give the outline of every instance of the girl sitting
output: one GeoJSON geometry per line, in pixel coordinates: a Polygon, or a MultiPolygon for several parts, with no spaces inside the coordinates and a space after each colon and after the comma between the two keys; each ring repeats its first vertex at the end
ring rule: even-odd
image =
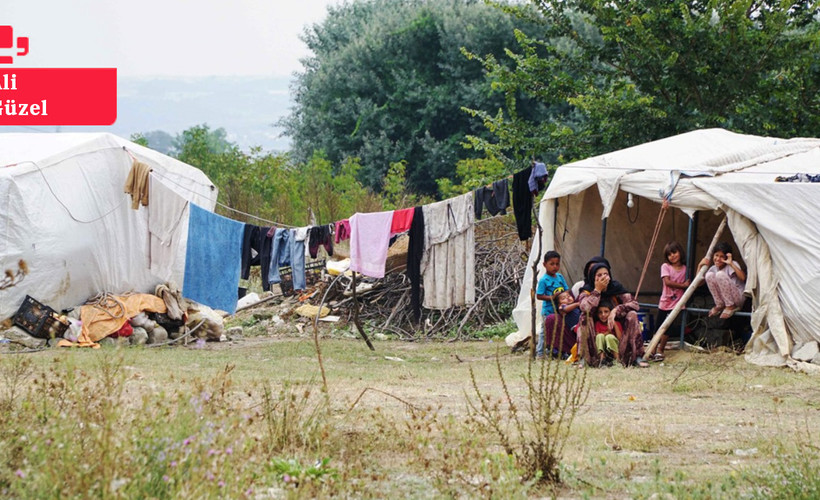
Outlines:
{"type": "MultiPolygon", "coordinates": [[[[705,278],[708,288],[714,300],[715,305],[708,314],[709,317],[720,316],[721,319],[728,319],[742,306],[745,299],[743,293],[745,286],[746,274],[738,264],[732,259],[731,246],[725,242],[716,244],[712,259],[713,264],[706,273],[705,278]]],[[[699,266],[709,266],[709,259],[705,258],[700,262],[699,266]]]]}
{"type": "Polygon", "coordinates": [[[599,361],[599,365],[605,364],[608,357],[620,362],[619,345],[623,335],[621,326],[617,321],[610,324],[609,319],[613,306],[611,302],[607,300],[602,300],[599,304],[596,310],[595,330],[595,344],[598,351],[599,361]]]}

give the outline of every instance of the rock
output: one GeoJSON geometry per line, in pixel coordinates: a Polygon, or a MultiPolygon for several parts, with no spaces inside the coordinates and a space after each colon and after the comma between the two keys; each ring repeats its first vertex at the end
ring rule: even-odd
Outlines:
{"type": "Polygon", "coordinates": [[[224,332],[223,318],[213,310],[204,305],[198,304],[197,310],[190,315],[186,326],[190,329],[197,327],[204,319],[204,323],[194,332],[194,336],[198,338],[204,338],[208,340],[218,341],[224,332]]]}
{"type": "Polygon", "coordinates": [[[232,339],[237,337],[241,337],[243,333],[243,328],[240,326],[233,326],[235,327],[228,328],[226,332],[227,337],[228,339],[232,339]]]}
{"type": "Polygon", "coordinates": [[[820,354],[816,355],[812,358],[811,363],[820,365],[820,354]]]}
{"type": "Polygon", "coordinates": [[[102,346],[107,347],[111,347],[116,346],[117,342],[114,338],[110,337],[106,337],[104,338],[99,340],[98,343],[102,346]]]}
{"type": "Polygon", "coordinates": [[[31,349],[36,349],[44,347],[46,344],[46,340],[37,338],[32,336],[20,328],[15,326],[3,332],[0,337],[7,339],[11,342],[19,344],[31,349]]]}
{"type": "Polygon", "coordinates": [[[388,340],[388,336],[382,333],[375,333],[373,336],[375,340],[379,340],[381,341],[388,340]]]}
{"type": "Polygon", "coordinates": [[[145,312],[141,312],[129,320],[129,321],[133,327],[144,327],[150,320],[145,312]]]}
{"type": "Polygon", "coordinates": [[[820,347],[816,341],[810,341],[798,347],[796,346],[792,351],[792,358],[802,361],[812,361],[814,357],[820,353],[820,347]]]}
{"type": "Polygon", "coordinates": [[[56,338],[51,338],[47,340],[47,346],[51,348],[58,347],[59,340],[63,340],[63,338],[59,337],[54,337],[56,338]]]}
{"type": "Polygon", "coordinates": [[[185,334],[186,330],[184,325],[180,327],[169,331],[168,334],[171,339],[176,340],[180,338],[185,334]]]}
{"type": "Polygon", "coordinates": [[[157,325],[153,330],[148,333],[148,344],[159,344],[164,343],[168,341],[168,334],[166,330],[162,327],[157,325]]]}
{"type": "Polygon", "coordinates": [[[148,340],[148,334],[144,328],[140,327],[134,327],[132,335],[128,338],[131,345],[145,345],[148,340]]]}

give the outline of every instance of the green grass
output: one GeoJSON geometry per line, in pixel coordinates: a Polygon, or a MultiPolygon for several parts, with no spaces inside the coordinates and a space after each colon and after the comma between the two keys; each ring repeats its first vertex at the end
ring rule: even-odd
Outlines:
{"type": "Polygon", "coordinates": [[[818,450],[793,442],[820,424],[816,405],[820,391],[814,378],[782,369],[760,369],[733,355],[696,355],[671,351],[665,363],[645,370],[614,368],[588,371],[591,394],[573,424],[561,466],[562,485],[552,488],[521,480],[523,472],[515,461],[501,452],[497,438],[471,423],[466,398],[471,392],[470,366],[481,391],[495,400],[503,397],[496,366],[496,353],[513,399],[522,405],[527,392],[523,380],[529,361],[526,355],[511,355],[502,342],[375,342],[376,352],[370,352],[361,340],[321,339],[330,394],[323,395],[312,338],[251,338],[233,343],[154,349],[51,350],[27,355],[0,355],[0,496],[15,498],[197,498],[316,497],[467,497],[508,498],[532,496],[668,498],[811,497],[819,488],[813,468],[818,450]],[[300,480],[284,482],[285,473],[300,480]]]}

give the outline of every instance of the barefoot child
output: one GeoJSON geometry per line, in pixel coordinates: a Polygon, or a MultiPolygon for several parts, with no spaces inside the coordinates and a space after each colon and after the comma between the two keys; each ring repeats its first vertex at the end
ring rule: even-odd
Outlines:
{"type": "MultiPolygon", "coordinates": [[[[745,284],[746,274],[738,264],[732,259],[731,246],[725,242],[716,244],[713,259],[713,264],[704,277],[716,305],[708,313],[709,318],[719,315],[721,319],[728,319],[742,306],[745,299],[743,295],[745,284]]],[[[699,266],[709,266],[709,259],[705,258],[700,262],[699,266]]]]}
{"type": "MultiPolygon", "coordinates": [[[[675,307],[682,297],[683,293],[690,283],[686,278],[685,256],[682,246],[674,241],[667,244],[664,249],[665,261],[661,267],[661,276],[663,283],[662,293],[658,305],[658,313],[656,321],[657,326],[661,326],[671,310],[675,307]]],[[[652,361],[664,361],[664,352],[669,336],[665,333],[661,335],[656,354],[652,356],[652,361]]]]}
{"type": "MultiPolygon", "coordinates": [[[[546,273],[539,280],[536,291],[536,298],[542,301],[542,318],[546,319],[551,314],[555,313],[555,306],[558,295],[569,288],[562,274],[558,272],[560,265],[560,254],[553,250],[549,250],[544,256],[543,263],[546,273]]],[[[546,324],[545,327],[538,339],[536,349],[536,354],[538,358],[543,357],[544,353],[544,340],[546,329],[546,324]]]]}
{"type": "Polygon", "coordinates": [[[576,342],[576,335],[572,330],[577,323],[580,316],[579,304],[573,298],[569,291],[562,291],[558,296],[556,300],[558,307],[557,312],[548,316],[544,320],[544,331],[547,339],[551,339],[548,345],[553,349],[554,353],[563,359],[571,355],[572,349],[576,342]]]}
{"type": "Polygon", "coordinates": [[[603,365],[608,356],[612,356],[616,361],[620,362],[619,347],[619,343],[622,337],[622,330],[620,324],[616,321],[610,323],[609,318],[613,307],[611,302],[605,300],[600,302],[596,310],[595,331],[595,341],[600,361],[600,365],[603,365]]]}

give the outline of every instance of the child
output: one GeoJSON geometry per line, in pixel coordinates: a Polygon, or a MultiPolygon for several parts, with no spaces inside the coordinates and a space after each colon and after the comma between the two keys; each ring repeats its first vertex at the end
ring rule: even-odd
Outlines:
{"type": "MultiPolygon", "coordinates": [[[[569,288],[562,274],[558,272],[560,265],[560,254],[553,250],[549,250],[544,256],[543,263],[546,273],[539,280],[536,291],[536,298],[542,301],[542,316],[544,320],[555,311],[555,301],[560,293],[569,288]]],[[[539,358],[543,357],[544,353],[544,333],[547,331],[546,326],[541,335],[539,335],[536,348],[536,353],[539,358]]]]}
{"type": "Polygon", "coordinates": [[[576,342],[576,336],[572,330],[577,323],[580,316],[579,304],[573,298],[569,291],[562,291],[557,297],[558,311],[544,318],[544,328],[545,336],[551,340],[549,346],[553,351],[554,354],[559,355],[562,359],[571,355],[572,349],[576,342]]]}
{"type": "MultiPolygon", "coordinates": [[[[665,261],[661,267],[661,276],[663,283],[662,293],[658,305],[658,313],[656,322],[658,326],[662,325],[669,313],[682,298],[684,290],[689,287],[690,281],[686,277],[685,255],[682,246],[674,241],[667,244],[664,249],[665,261]]],[[[652,361],[661,361],[665,359],[664,352],[669,336],[665,333],[661,335],[656,354],[652,356],[652,361]]]]}
{"type": "MultiPolygon", "coordinates": [[[[724,241],[716,245],[712,260],[714,264],[707,272],[705,278],[709,290],[713,297],[715,305],[708,314],[709,318],[719,315],[721,319],[728,319],[741,307],[745,299],[743,292],[745,285],[746,274],[738,264],[732,259],[731,246],[724,241]]],[[[705,258],[700,262],[699,267],[709,265],[709,259],[705,258]]]]}
{"type": "Polygon", "coordinates": [[[600,360],[600,365],[604,364],[608,355],[613,357],[616,361],[620,362],[619,346],[622,336],[622,330],[619,322],[614,322],[611,329],[609,325],[609,317],[613,307],[611,302],[607,300],[603,300],[599,304],[596,311],[595,330],[595,342],[600,360]]]}

